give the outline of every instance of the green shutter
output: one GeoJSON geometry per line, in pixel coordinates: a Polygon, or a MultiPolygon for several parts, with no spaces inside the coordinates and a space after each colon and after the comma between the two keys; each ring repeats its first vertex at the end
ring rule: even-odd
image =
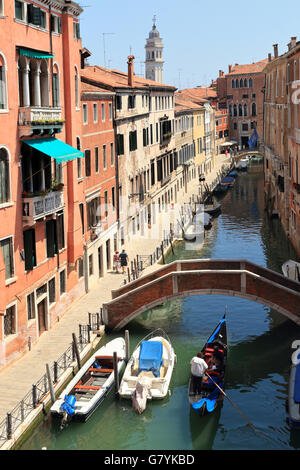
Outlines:
{"type": "Polygon", "coordinates": [[[27,271],[32,270],[35,265],[36,267],[36,260],[35,239],[35,231],[34,229],[30,229],[24,232],[23,233],[24,246],[25,258],[25,270],[27,271]]]}

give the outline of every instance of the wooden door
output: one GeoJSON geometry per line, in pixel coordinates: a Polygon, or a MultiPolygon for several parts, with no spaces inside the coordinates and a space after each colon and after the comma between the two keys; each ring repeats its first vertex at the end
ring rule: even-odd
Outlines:
{"type": "Polygon", "coordinates": [[[47,329],[46,326],[46,299],[44,299],[38,304],[37,308],[38,312],[38,321],[39,335],[41,335],[47,329]]]}

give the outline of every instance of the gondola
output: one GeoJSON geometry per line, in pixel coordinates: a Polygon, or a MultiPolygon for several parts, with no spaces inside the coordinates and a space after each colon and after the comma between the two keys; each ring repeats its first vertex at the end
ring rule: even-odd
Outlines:
{"type": "Polygon", "coordinates": [[[190,376],[188,391],[189,402],[192,408],[201,416],[214,411],[223,400],[224,396],[217,386],[213,382],[213,381],[223,389],[225,375],[227,362],[227,351],[228,347],[227,342],[227,331],[225,314],[206,342],[201,351],[204,355],[204,359],[209,365],[207,371],[213,380],[204,375],[199,392],[195,393],[195,387],[193,375],[190,376]],[[211,364],[215,364],[213,369],[211,364]]]}

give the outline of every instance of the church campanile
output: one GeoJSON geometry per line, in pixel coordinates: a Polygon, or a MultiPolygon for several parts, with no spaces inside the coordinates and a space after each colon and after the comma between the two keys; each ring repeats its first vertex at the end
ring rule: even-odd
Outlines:
{"type": "Polygon", "coordinates": [[[156,27],[156,18],[154,15],[152,29],[149,34],[149,36],[146,41],[145,50],[146,55],[145,66],[145,76],[147,79],[155,81],[161,83],[163,82],[163,63],[164,65],[163,56],[163,48],[162,39],[156,27]]]}

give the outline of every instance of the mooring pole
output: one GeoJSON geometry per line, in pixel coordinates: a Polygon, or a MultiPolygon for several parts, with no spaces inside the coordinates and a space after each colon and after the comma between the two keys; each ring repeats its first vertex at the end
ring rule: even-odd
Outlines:
{"type": "Polygon", "coordinates": [[[161,243],[161,250],[162,256],[163,264],[165,264],[164,252],[163,243],[161,243]]]}
{"type": "Polygon", "coordinates": [[[117,354],[115,351],[113,354],[113,363],[114,373],[115,389],[115,393],[116,397],[118,397],[119,383],[118,363],[118,359],[117,354]]]}
{"type": "Polygon", "coordinates": [[[125,330],[125,358],[126,362],[128,362],[130,355],[130,348],[129,331],[127,330],[125,330]]]}
{"type": "Polygon", "coordinates": [[[72,333],[74,349],[75,349],[76,358],[77,358],[78,369],[82,368],[81,367],[80,355],[79,352],[77,342],[75,333],[72,333]]]}
{"type": "Polygon", "coordinates": [[[46,364],[46,368],[48,381],[52,404],[54,404],[55,400],[55,396],[54,389],[52,381],[50,369],[49,364],[46,364]]]}

